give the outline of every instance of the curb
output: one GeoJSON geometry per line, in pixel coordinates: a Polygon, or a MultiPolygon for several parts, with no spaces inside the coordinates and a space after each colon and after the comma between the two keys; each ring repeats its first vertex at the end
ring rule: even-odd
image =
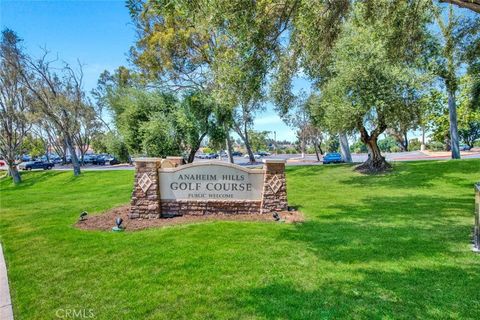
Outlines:
{"type": "Polygon", "coordinates": [[[5,260],[3,254],[3,248],[0,242],[0,319],[5,320],[14,320],[12,305],[11,301],[8,280],[7,271],[5,260]]]}

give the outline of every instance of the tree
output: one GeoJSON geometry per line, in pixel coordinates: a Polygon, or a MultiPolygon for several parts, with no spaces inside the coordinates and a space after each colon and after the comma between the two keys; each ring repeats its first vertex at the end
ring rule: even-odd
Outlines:
{"type": "MultiPolygon", "coordinates": [[[[286,124],[293,128],[297,130],[297,137],[299,141],[300,145],[301,157],[305,158],[306,147],[310,137],[309,134],[313,133],[311,128],[310,128],[313,124],[313,120],[310,108],[311,106],[309,99],[304,100],[297,98],[290,102],[294,105],[289,107],[287,113],[281,114],[283,119],[286,124]]],[[[300,93],[299,96],[305,96],[305,93],[300,93]]]]}
{"type": "Polygon", "coordinates": [[[113,116],[113,121],[121,134],[128,149],[130,154],[143,155],[159,157],[163,157],[175,155],[181,155],[181,140],[175,120],[175,116],[178,109],[178,101],[174,95],[161,92],[162,91],[149,91],[139,88],[123,88],[115,92],[110,98],[109,107],[113,116]]]}
{"type": "Polygon", "coordinates": [[[268,148],[268,136],[270,132],[268,131],[254,131],[252,129],[249,133],[251,145],[252,149],[256,151],[257,152],[261,151],[269,149],[268,148]]]}
{"type": "Polygon", "coordinates": [[[259,102],[255,101],[247,101],[249,102],[242,103],[242,105],[234,110],[233,123],[233,127],[235,132],[239,135],[243,142],[247,151],[249,157],[249,161],[253,163],[257,160],[255,160],[253,151],[254,149],[251,144],[249,136],[252,131],[253,119],[254,112],[259,109],[259,102]]]}
{"type": "MultiPolygon", "coordinates": [[[[299,1],[277,3],[268,1],[248,2],[239,0],[231,1],[184,1],[168,2],[136,1],[132,0],[127,3],[139,34],[139,40],[131,53],[134,61],[150,79],[160,80],[162,84],[175,89],[192,89],[205,91],[213,96],[219,105],[228,110],[225,114],[234,114],[233,109],[237,109],[237,113],[235,131],[240,132],[246,146],[249,150],[248,128],[264,94],[263,90],[269,67],[273,60],[273,53],[278,47],[278,38],[286,28],[289,18],[299,1]]],[[[249,154],[252,160],[253,155],[250,149],[249,154]]]]}
{"type": "Polygon", "coordinates": [[[31,133],[24,137],[24,138],[22,142],[21,149],[22,153],[27,154],[29,154],[32,158],[36,158],[44,154],[46,149],[45,143],[43,139],[37,135],[31,134],[31,133]]]}
{"type": "Polygon", "coordinates": [[[459,6],[459,7],[469,9],[475,12],[480,13],[480,0],[441,0],[438,2],[443,2],[453,4],[459,6]]]}
{"type": "Polygon", "coordinates": [[[459,40],[456,36],[456,30],[459,26],[460,21],[458,19],[455,15],[452,6],[450,6],[446,23],[445,23],[440,15],[437,16],[437,21],[440,28],[443,39],[443,45],[440,53],[441,57],[439,61],[437,73],[444,82],[448,98],[449,122],[449,143],[452,155],[451,154],[452,159],[460,159],[459,139],[457,117],[456,92],[458,88],[458,84],[457,73],[461,63],[459,56],[459,40]]]}
{"type": "Polygon", "coordinates": [[[333,50],[334,59],[330,68],[331,75],[321,88],[322,92],[322,99],[321,104],[328,126],[337,132],[358,130],[362,141],[368,148],[368,158],[366,162],[359,166],[358,170],[368,172],[378,172],[386,170],[391,167],[382,155],[378,146],[378,137],[388,128],[417,112],[418,102],[420,96],[422,80],[419,76],[419,70],[410,62],[405,61],[399,57],[397,53],[392,54],[388,37],[382,34],[385,30],[385,26],[381,19],[371,23],[361,17],[365,8],[361,5],[357,5],[355,13],[355,19],[351,19],[345,26],[333,50]],[[404,102],[406,98],[410,103],[406,106],[404,102]]]}
{"type": "Polygon", "coordinates": [[[85,153],[89,150],[92,138],[92,136],[101,128],[101,124],[97,117],[96,111],[90,103],[85,103],[80,106],[76,123],[74,130],[73,137],[74,142],[80,152],[81,162],[83,165],[84,161],[84,157],[85,153]]]}
{"type": "Polygon", "coordinates": [[[223,134],[223,128],[216,113],[218,113],[218,107],[213,100],[202,92],[190,92],[183,97],[180,108],[177,112],[176,119],[182,137],[183,149],[187,151],[188,155],[187,162],[190,163],[194,161],[195,155],[200,147],[202,142],[209,133],[211,137],[216,137],[216,141],[220,140],[223,142],[225,138],[223,134]]]}
{"type": "Polygon", "coordinates": [[[2,31],[2,36],[0,46],[0,150],[0,154],[6,161],[8,166],[9,174],[16,185],[22,181],[16,165],[16,160],[20,153],[20,149],[31,127],[28,117],[30,110],[29,102],[30,98],[27,88],[22,84],[20,68],[23,68],[23,53],[20,45],[21,40],[12,30],[6,29],[2,31]]]}
{"type": "Polygon", "coordinates": [[[54,72],[55,69],[52,64],[57,60],[47,60],[48,52],[45,51],[44,55],[39,59],[35,60],[26,56],[23,67],[18,67],[23,83],[28,89],[33,98],[32,107],[34,112],[39,114],[47,119],[52,123],[61,136],[71,157],[73,167],[74,175],[77,176],[81,173],[80,164],[76,152],[74,138],[78,124],[79,116],[85,104],[85,94],[82,87],[83,75],[82,67],[80,63],[77,71],[65,62],[58,72],[54,72]]]}

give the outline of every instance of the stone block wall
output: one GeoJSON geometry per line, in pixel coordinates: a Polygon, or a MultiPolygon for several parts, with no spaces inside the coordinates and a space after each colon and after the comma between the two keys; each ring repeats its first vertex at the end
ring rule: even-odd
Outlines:
{"type": "Polygon", "coordinates": [[[158,168],[170,168],[183,164],[183,159],[170,157],[166,159],[151,158],[139,159],[136,160],[136,169],[134,187],[132,194],[130,214],[129,218],[155,218],[188,215],[233,214],[269,214],[280,211],[287,210],[287,197],[285,173],[285,160],[264,160],[264,177],[262,195],[261,200],[160,200],[159,179],[158,168]]]}
{"type": "Polygon", "coordinates": [[[146,158],[144,159],[136,159],[135,164],[135,171],[134,186],[131,199],[131,207],[129,215],[130,218],[160,218],[160,198],[158,178],[158,169],[161,167],[162,159],[158,158],[146,158]]]}
{"type": "Polygon", "coordinates": [[[261,201],[255,200],[176,200],[163,200],[161,203],[161,217],[169,217],[187,215],[199,215],[222,214],[258,214],[260,211],[261,201]]]}
{"type": "Polygon", "coordinates": [[[263,191],[261,209],[261,213],[269,213],[283,211],[288,209],[286,184],[285,169],[285,160],[264,160],[264,172],[265,170],[264,178],[263,191]]]}

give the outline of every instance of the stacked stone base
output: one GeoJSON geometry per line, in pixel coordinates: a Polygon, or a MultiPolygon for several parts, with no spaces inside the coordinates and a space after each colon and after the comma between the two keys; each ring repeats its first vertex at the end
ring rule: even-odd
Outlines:
{"type": "Polygon", "coordinates": [[[185,199],[169,200],[161,199],[159,187],[159,170],[169,170],[183,164],[179,161],[176,162],[171,159],[145,158],[136,160],[136,168],[135,181],[131,201],[131,206],[129,217],[133,219],[140,218],[145,219],[160,218],[164,218],[187,215],[195,215],[199,216],[221,214],[230,215],[267,214],[287,210],[287,195],[285,175],[285,160],[266,160],[264,166],[264,173],[263,189],[260,194],[261,200],[234,200],[230,199],[226,200],[215,199],[201,200],[185,199]]]}
{"type": "Polygon", "coordinates": [[[249,200],[162,200],[161,205],[161,217],[170,217],[188,215],[195,215],[199,216],[204,215],[225,214],[229,215],[248,214],[259,214],[261,210],[261,201],[249,200]]]}

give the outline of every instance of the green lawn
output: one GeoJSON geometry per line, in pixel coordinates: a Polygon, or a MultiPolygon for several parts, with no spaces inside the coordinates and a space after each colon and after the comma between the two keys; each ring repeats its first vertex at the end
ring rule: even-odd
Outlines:
{"type": "Polygon", "coordinates": [[[0,180],[1,194],[0,233],[6,256],[16,319],[54,319],[58,309],[92,310],[96,319],[344,319],[399,319],[428,318],[480,319],[480,255],[472,254],[470,245],[474,208],[473,183],[480,180],[480,160],[396,163],[394,173],[382,176],[362,176],[346,165],[332,166],[290,167],[287,171],[289,202],[304,212],[309,221],[298,225],[251,222],[209,222],[127,233],[81,231],[72,227],[81,211],[98,212],[129,201],[134,172],[122,171],[87,172],[75,179],[70,172],[35,172],[23,174],[24,184],[14,187],[7,179],[0,180]]]}

